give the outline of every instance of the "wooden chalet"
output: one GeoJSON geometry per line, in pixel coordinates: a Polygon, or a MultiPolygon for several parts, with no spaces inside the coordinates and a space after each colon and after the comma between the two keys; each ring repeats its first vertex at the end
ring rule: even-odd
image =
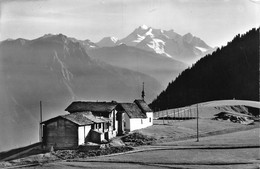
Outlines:
{"type": "Polygon", "coordinates": [[[107,141],[116,136],[138,129],[144,128],[153,125],[153,112],[143,100],[135,100],[134,103],[101,102],[85,102],[79,101],[73,102],[64,110],[70,113],[70,114],[55,117],[41,123],[43,126],[43,145],[47,148],[53,147],[56,149],[72,149],[76,148],[80,145],[88,142],[101,143],[107,141]]]}
{"type": "Polygon", "coordinates": [[[110,121],[108,118],[97,118],[93,116],[91,112],[80,112],[56,117],[40,123],[43,124],[43,145],[47,148],[53,147],[56,149],[73,149],[79,147],[77,146],[86,142],[102,142],[101,138],[105,139],[105,136],[102,137],[99,133],[108,130],[108,125],[110,121]]]}
{"type": "MultiPolygon", "coordinates": [[[[117,128],[118,123],[116,119],[117,112],[116,107],[119,104],[113,101],[111,102],[89,102],[75,101],[77,102],[72,102],[65,110],[72,114],[74,113],[83,112],[88,112],[88,111],[92,112],[93,116],[97,118],[106,118],[110,120],[110,122],[106,125],[108,125],[109,133],[107,130],[105,134],[107,136],[106,139],[108,140],[116,136],[118,131],[117,128]]],[[[101,125],[100,127],[103,128],[105,128],[101,125]]]]}

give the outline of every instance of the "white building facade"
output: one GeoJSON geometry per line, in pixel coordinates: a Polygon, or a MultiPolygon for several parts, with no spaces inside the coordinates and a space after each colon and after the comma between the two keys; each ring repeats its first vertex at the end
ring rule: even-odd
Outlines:
{"type": "Polygon", "coordinates": [[[123,115],[123,122],[124,126],[123,127],[125,132],[131,132],[131,131],[140,129],[148,127],[153,125],[153,112],[145,102],[146,101],[140,100],[135,100],[134,103],[121,103],[120,106],[119,110],[123,115]]]}

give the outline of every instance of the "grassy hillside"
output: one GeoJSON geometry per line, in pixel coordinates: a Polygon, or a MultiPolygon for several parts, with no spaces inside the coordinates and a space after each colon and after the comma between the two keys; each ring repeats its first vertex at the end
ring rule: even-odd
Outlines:
{"type": "Polygon", "coordinates": [[[196,64],[182,72],[173,82],[169,83],[168,87],[163,91],[160,94],[150,105],[154,110],[179,107],[189,105],[200,102],[215,100],[229,99],[252,100],[259,101],[259,28],[257,29],[253,29],[243,35],[238,35],[224,47],[220,48],[213,53],[199,60],[196,64]]]}

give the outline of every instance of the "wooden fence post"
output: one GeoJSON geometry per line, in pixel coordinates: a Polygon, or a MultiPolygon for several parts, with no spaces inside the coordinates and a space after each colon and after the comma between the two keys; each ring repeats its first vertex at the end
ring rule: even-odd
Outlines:
{"type": "Polygon", "coordinates": [[[181,120],[183,120],[183,111],[184,110],[180,109],[181,120]]]}
{"type": "Polygon", "coordinates": [[[180,112],[178,107],[178,122],[180,119],[180,113],[179,115],[180,112]]]}
{"type": "Polygon", "coordinates": [[[169,111],[168,109],[167,111],[167,116],[166,117],[167,121],[167,125],[169,122],[169,118],[168,120],[169,116],[168,110],[169,111]]]}
{"type": "Polygon", "coordinates": [[[162,112],[163,124],[164,126],[164,113],[162,112]]]}
{"type": "Polygon", "coordinates": [[[175,108],[174,111],[174,120],[176,120],[175,117],[175,108]]]}
{"type": "Polygon", "coordinates": [[[197,103],[197,142],[199,142],[199,105],[197,103]]]}
{"type": "Polygon", "coordinates": [[[190,114],[189,112],[190,116],[189,114],[190,120],[192,117],[191,110],[191,106],[189,110],[190,110],[190,114]]]}

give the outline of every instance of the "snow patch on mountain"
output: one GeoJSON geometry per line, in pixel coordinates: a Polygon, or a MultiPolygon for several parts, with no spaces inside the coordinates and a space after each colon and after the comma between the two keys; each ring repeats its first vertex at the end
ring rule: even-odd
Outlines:
{"type": "Polygon", "coordinates": [[[138,43],[145,39],[145,36],[140,36],[142,35],[137,34],[137,39],[132,41],[133,42],[137,42],[138,43]]]}
{"type": "Polygon", "coordinates": [[[144,34],[147,36],[151,36],[153,39],[154,35],[152,32],[153,29],[151,28],[144,34]]]}
{"type": "Polygon", "coordinates": [[[144,25],[140,26],[141,29],[146,30],[149,28],[147,25],[144,25]]]}
{"type": "Polygon", "coordinates": [[[164,48],[165,42],[163,40],[159,39],[152,39],[152,41],[151,41],[146,45],[148,46],[156,52],[154,53],[161,54],[162,54],[168,57],[172,58],[172,56],[165,52],[164,48]]]}
{"type": "Polygon", "coordinates": [[[114,37],[110,37],[111,41],[113,41],[115,44],[118,40],[118,38],[114,37]]]}
{"type": "Polygon", "coordinates": [[[202,52],[206,52],[209,51],[205,48],[200,47],[196,46],[195,48],[201,51],[202,52]]]}

